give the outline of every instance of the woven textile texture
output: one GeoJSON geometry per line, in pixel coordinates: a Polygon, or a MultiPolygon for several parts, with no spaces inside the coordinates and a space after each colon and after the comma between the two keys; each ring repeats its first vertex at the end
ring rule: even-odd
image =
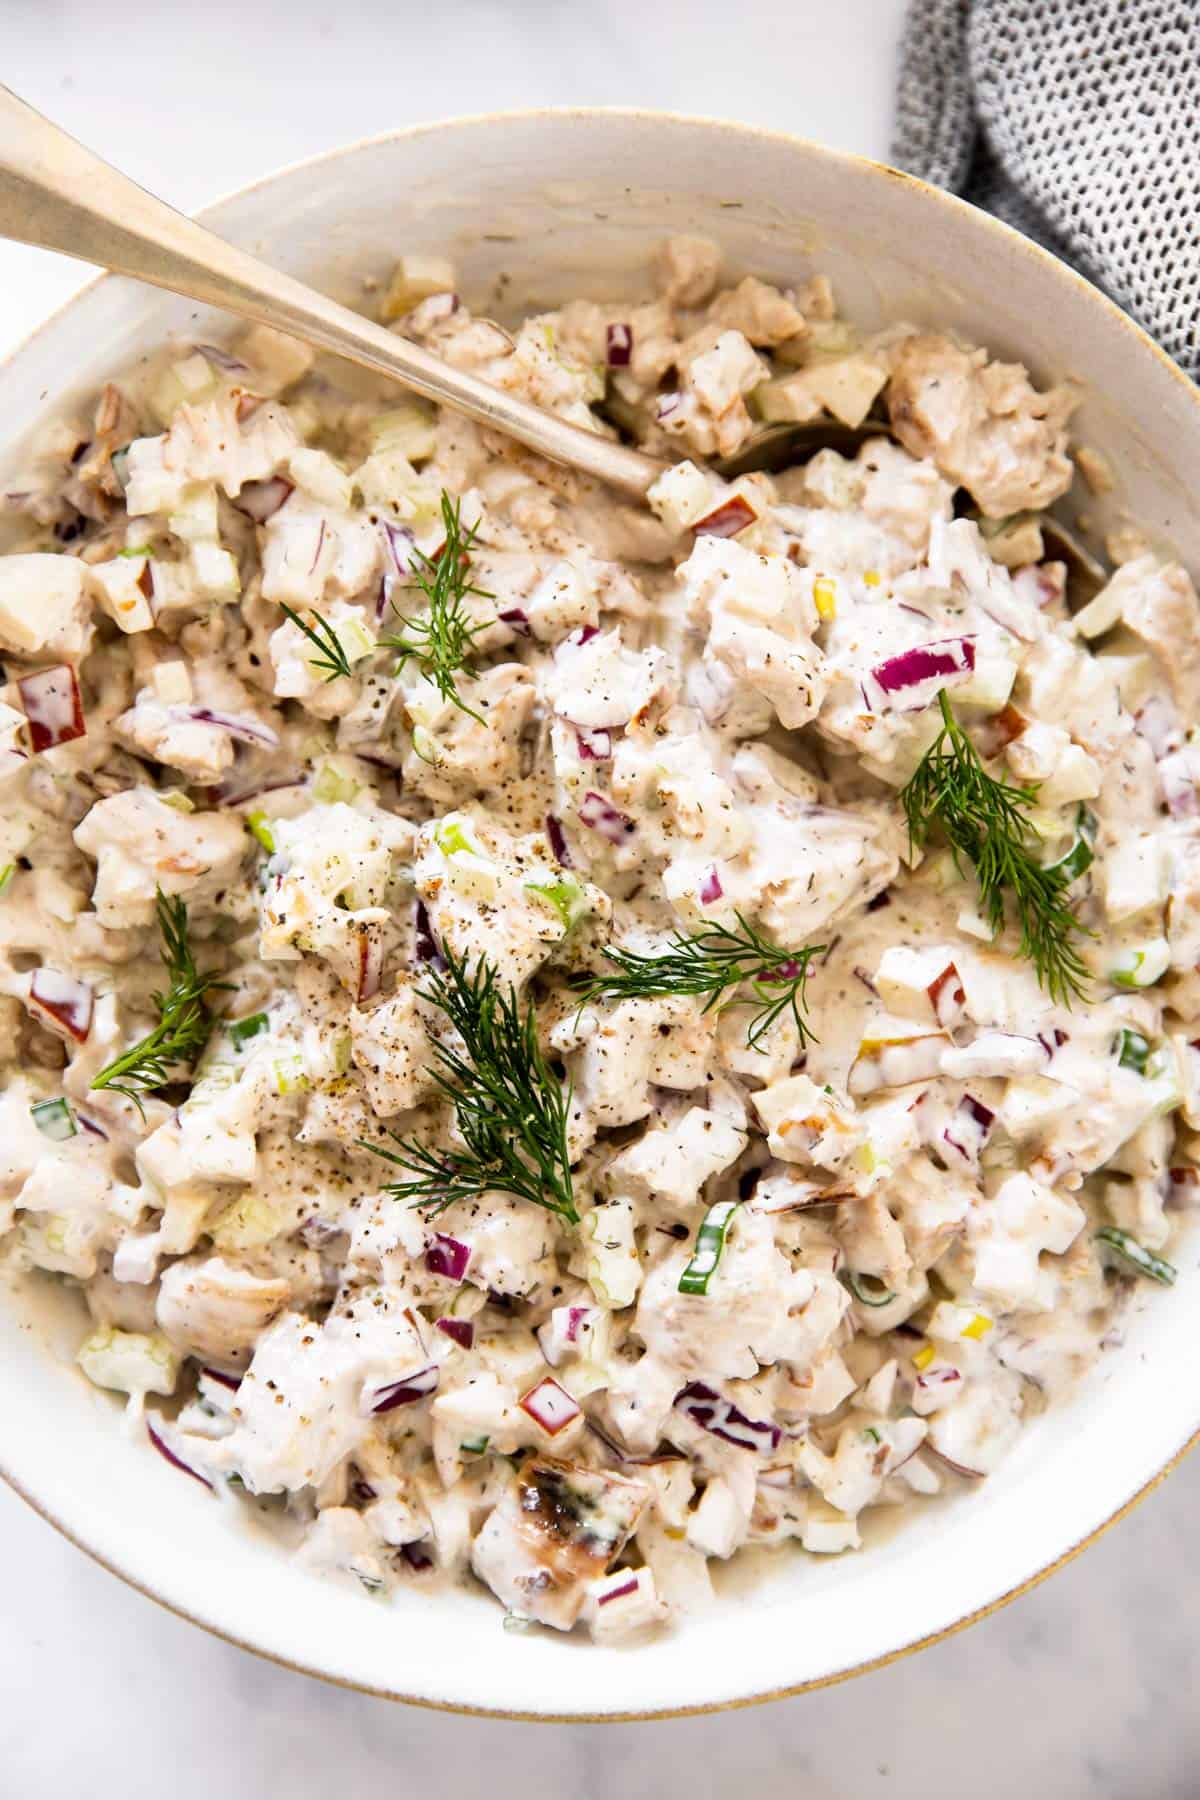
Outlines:
{"type": "Polygon", "coordinates": [[[911,0],[903,42],[894,159],[898,165],[991,211],[1075,265],[1139,321],[1194,379],[1200,379],[1200,0],[911,0]]]}

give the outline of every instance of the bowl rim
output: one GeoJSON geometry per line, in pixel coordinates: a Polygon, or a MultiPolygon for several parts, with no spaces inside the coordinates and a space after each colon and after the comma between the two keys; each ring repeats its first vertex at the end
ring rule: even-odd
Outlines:
{"type": "MultiPolygon", "coordinates": [[[[63,1538],[125,1584],[166,1611],[222,1641],[280,1667],[360,1694],[459,1716],[545,1724],[625,1723],[685,1718],[747,1708],[833,1686],[886,1667],[953,1636],[1008,1606],[1076,1559],[1160,1486],[1200,1441],[1199,1424],[1182,1438],[1172,1455],[1102,1522],[1008,1590],[945,1626],[842,1669],[775,1688],[692,1705],[596,1712],[509,1709],[433,1698],[338,1675],[313,1663],[293,1660],[242,1637],[168,1599],[127,1568],[102,1554],[37,1498],[9,1465],[9,1452],[0,1447],[0,1479],[63,1538]]],[[[1148,351],[1180,386],[1190,403],[1200,408],[1200,388],[1123,308],[1068,263],[991,214],[885,161],[820,143],[801,134],[710,115],[654,108],[613,105],[521,107],[470,113],[388,129],[288,162],[211,200],[191,216],[206,225],[226,207],[279,180],[376,147],[475,126],[546,120],[625,119],[768,141],[865,175],[910,187],[954,216],[970,215],[974,228],[982,228],[1074,289],[1086,303],[1099,307],[1142,352],[1148,351]]],[[[106,284],[127,279],[101,270],[61,302],[0,358],[0,382],[11,365],[82,300],[106,284]]]]}

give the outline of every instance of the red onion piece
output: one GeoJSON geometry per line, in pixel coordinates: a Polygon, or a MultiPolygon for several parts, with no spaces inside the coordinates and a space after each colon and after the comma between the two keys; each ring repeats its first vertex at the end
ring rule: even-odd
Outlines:
{"type": "Polygon", "coordinates": [[[885,700],[893,695],[904,695],[913,698],[915,707],[928,705],[950,678],[970,673],[975,668],[975,646],[971,637],[961,637],[913,647],[875,666],[870,677],[885,700]]]}
{"type": "Polygon", "coordinates": [[[474,1337],[474,1325],[471,1321],[445,1317],[435,1320],[435,1328],[440,1331],[461,1347],[467,1350],[473,1349],[474,1337]]]}
{"type": "Polygon", "coordinates": [[[751,1420],[720,1394],[700,1382],[691,1382],[676,1397],[674,1405],[697,1425],[727,1442],[758,1452],[777,1449],[782,1436],[781,1428],[768,1421],[751,1420]]]}
{"type": "Polygon", "coordinates": [[[231,714],[201,706],[175,706],[170,709],[172,716],[211,725],[226,732],[238,741],[274,748],[278,747],[279,741],[278,734],[271,728],[248,716],[231,714]]]}
{"type": "Polygon", "coordinates": [[[426,1246],[424,1258],[425,1268],[429,1273],[442,1276],[454,1282],[460,1282],[464,1276],[472,1255],[471,1246],[445,1233],[435,1231],[426,1246]]]}
{"type": "Polygon", "coordinates": [[[202,1474],[188,1464],[171,1449],[147,1419],[147,1433],[152,1444],[169,1464],[190,1476],[211,1491],[213,1484],[202,1474]]]}
{"type": "Polygon", "coordinates": [[[891,904],[890,894],[886,888],[875,895],[866,903],[865,911],[872,912],[883,909],[891,904]]]}
{"type": "Polygon", "coordinates": [[[527,637],[531,635],[531,629],[527,615],[520,607],[514,607],[503,612],[498,615],[500,621],[508,625],[518,635],[527,637]]]}
{"type": "Polygon", "coordinates": [[[950,1122],[943,1134],[943,1141],[972,1165],[977,1165],[983,1148],[986,1143],[995,1120],[995,1113],[969,1093],[964,1093],[950,1122]]]}
{"type": "Polygon", "coordinates": [[[612,732],[606,728],[586,729],[573,725],[576,737],[578,753],[581,759],[602,761],[611,759],[613,751],[613,743],[612,732]]]}
{"type": "Polygon", "coordinates": [[[631,1572],[626,1581],[619,1585],[605,1590],[597,1596],[597,1606],[603,1606],[614,1600],[639,1592],[639,1580],[636,1572],[631,1572]]]}
{"type": "Polygon", "coordinates": [[[593,1306],[574,1304],[554,1308],[549,1317],[537,1330],[536,1335],[548,1363],[553,1367],[557,1367],[567,1355],[581,1344],[587,1332],[600,1316],[600,1309],[593,1306]]]}
{"type": "Polygon", "coordinates": [[[655,403],[656,418],[659,423],[666,423],[683,405],[683,396],[679,391],[663,393],[657,399],[655,403]]]}
{"type": "Polygon", "coordinates": [[[572,644],[581,647],[599,635],[599,626],[586,625],[582,627],[566,641],[572,644]]]}
{"type": "Polygon", "coordinates": [[[373,1416],[385,1414],[401,1406],[422,1401],[437,1389],[440,1378],[440,1369],[435,1365],[431,1365],[399,1380],[376,1389],[369,1398],[367,1408],[373,1416]]]}
{"type": "Polygon", "coordinates": [[[400,1553],[405,1562],[416,1572],[424,1572],[434,1566],[433,1558],[423,1549],[419,1543],[408,1543],[400,1546],[400,1553]]]}
{"type": "Polygon", "coordinates": [[[635,823],[621,812],[601,794],[588,790],[578,808],[580,822],[615,844],[622,843],[635,829],[635,823]]]}
{"type": "Polygon", "coordinates": [[[371,924],[358,933],[358,974],[356,1000],[359,1005],[376,995],[380,989],[384,956],[384,947],[381,931],[377,925],[371,924]]]}
{"type": "Polygon", "coordinates": [[[413,951],[416,960],[421,963],[433,963],[442,969],[446,966],[433,933],[428,912],[424,902],[418,899],[415,906],[413,929],[414,935],[413,951]]]}
{"type": "Polygon", "coordinates": [[[744,496],[736,494],[694,523],[692,529],[695,535],[710,535],[726,538],[735,536],[755,522],[758,516],[744,496]]]}
{"type": "Polygon", "coordinates": [[[219,369],[229,373],[249,373],[249,365],[227,351],[215,346],[206,343],[193,345],[194,350],[219,369]]]}
{"type": "Polygon", "coordinates": [[[257,524],[263,524],[277,513],[294,491],[294,485],[279,475],[261,480],[246,483],[232,502],[235,508],[257,524]]]}
{"type": "Polygon", "coordinates": [[[699,890],[699,898],[702,904],[709,905],[714,903],[723,897],[723,889],[718,870],[714,865],[707,871],[699,890]]]}
{"type": "Polygon", "coordinates": [[[241,1384],[241,1376],[231,1374],[205,1365],[201,1371],[204,1376],[233,1391],[237,1391],[241,1384]]]}
{"type": "Polygon", "coordinates": [[[919,1447],[927,1451],[955,1474],[972,1480],[985,1478],[985,1471],[966,1466],[954,1460],[941,1451],[927,1437],[919,1447]]]}
{"type": "Polygon", "coordinates": [[[416,535],[408,528],[383,519],[381,526],[386,551],[395,573],[406,578],[413,566],[412,552],[416,535]]]}
{"type": "Polygon", "coordinates": [[[545,831],[553,853],[560,866],[568,869],[573,866],[563,827],[557,818],[552,813],[545,816],[545,831]]]}
{"type": "Polygon", "coordinates": [[[66,1035],[81,1043],[85,1042],[89,1034],[93,1014],[94,994],[90,986],[44,965],[32,974],[29,1001],[66,1035]]]}
{"type": "Polygon", "coordinates": [[[550,1436],[556,1436],[582,1414],[582,1410],[572,1396],[552,1377],[546,1376],[519,1398],[518,1405],[550,1436]]]}
{"type": "Polygon", "coordinates": [[[109,1134],[90,1118],[76,1110],[75,1117],[84,1130],[104,1141],[109,1141],[109,1134]]]}
{"type": "Polygon", "coordinates": [[[631,326],[627,323],[610,323],[606,329],[606,365],[611,368],[624,368],[630,365],[633,347],[633,334],[631,326]]]}
{"type": "Polygon", "coordinates": [[[37,753],[86,735],[86,727],[75,669],[65,664],[39,670],[19,678],[17,682],[21,705],[29,722],[32,750],[37,753]]]}
{"type": "Polygon", "coordinates": [[[327,1245],[340,1235],[343,1229],[340,1225],[313,1215],[303,1222],[299,1229],[298,1234],[307,1247],[318,1249],[327,1245]]]}
{"type": "Polygon", "coordinates": [[[267,793],[305,784],[293,775],[288,774],[271,777],[261,774],[257,777],[245,770],[239,775],[236,767],[225,780],[202,791],[206,805],[217,807],[238,805],[267,793]]]}
{"type": "Polygon", "coordinates": [[[951,961],[931,982],[927,991],[934,1015],[943,1028],[950,1030],[960,1023],[965,1014],[965,992],[956,965],[951,961]]]}

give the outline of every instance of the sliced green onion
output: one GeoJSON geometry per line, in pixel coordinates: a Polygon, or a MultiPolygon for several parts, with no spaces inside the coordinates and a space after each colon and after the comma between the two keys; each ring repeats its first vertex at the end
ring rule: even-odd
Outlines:
{"type": "Polygon", "coordinates": [[[276,1091],[280,1096],[286,1097],[307,1089],[308,1083],[301,1057],[297,1053],[277,1060],[272,1065],[276,1091]]]}
{"type": "Polygon", "coordinates": [[[1109,978],[1115,986],[1137,990],[1152,986],[1163,976],[1170,964],[1170,947],[1165,939],[1159,938],[1125,952],[1110,972],[1109,978]]]}
{"type": "Polygon", "coordinates": [[[461,815],[448,814],[436,825],[433,833],[435,842],[446,856],[464,853],[476,855],[481,854],[480,846],[468,834],[465,821],[461,815]]]}
{"type": "Polygon", "coordinates": [[[740,1202],[736,1199],[715,1202],[708,1209],[699,1229],[694,1253],[679,1279],[678,1292],[702,1295],[707,1294],[709,1282],[719,1263],[725,1248],[730,1222],[740,1202]]]}
{"type": "Polygon", "coordinates": [[[1146,1076],[1151,1047],[1149,1041],[1143,1034],[1128,1028],[1123,1028],[1118,1035],[1116,1043],[1119,1064],[1141,1075],[1146,1076]]]}
{"type": "Polygon", "coordinates": [[[556,911],[565,929],[569,930],[591,910],[581,882],[574,876],[568,873],[558,878],[538,881],[530,880],[525,883],[525,890],[542,898],[556,911]]]}
{"type": "Polygon", "coordinates": [[[477,1438],[462,1442],[459,1450],[465,1455],[481,1455],[486,1453],[490,1441],[488,1435],[481,1435],[477,1438]]]}
{"type": "Polygon", "coordinates": [[[867,1440],[879,1445],[882,1441],[881,1435],[877,1428],[873,1427],[866,1427],[863,1431],[863,1437],[867,1440]]]}
{"type": "Polygon", "coordinates": [[[1165,1285],[1173,1285],[1177,1277],[1177,1270],[1171,1263],[1149,1251],[1127,1232],[1116,1227],[1105,1227],[1095,1233],[1096,1241],[1104,1245],[1138,1273],[1165,1285]]]}
{"type": "Polygon", "coordinates": [[[268,816],[260,809],[256,809],[247,815],[245,821],[247,828],[262,847],[273,855],[276,847],[274,835],[268,816]]]}
{"type": "Polygon", "coordinates": [[[841,1272],[841,1278],[853,1296],[860,1304],[873,1308],[886,1306],[896,1298],[895,1293],[883,1285],[879,1278],[847,1269],[841,1272]]]}
{"type": "Polygon", "coordinates": [[[62,1142],[78,1134],[73,1115],[67,1101],[61,1097],[32,1104],[30,1112],[37,1129],[51,1141],[62,1142]]]}
{"type": "Polygon", "coordinates": [[[1087,807],[1081,804],[1078,809],[1076,820],[1076,837],[1069,851],[1057,862],[1049,865],[1049,869],[1064,876],[1067,882],[1075,882],[1094,862],[1094,845],[1098,827],[1096,818],[1087,807]]]}
{"type": "Polygon", "coordinates": [[[14,878],[16,870],[16,862],[11,862],[0,867],[0,896],[6,893],[14,878]]]}
{"type": "Polygon", "coordinates": [[[232,1023],[228,1027],[229,1035],[234,1044],[240,1047],[249,1040],[270,1030],[268,1015],[262,1011],[248,1016],[232,1023]]]}
{"type": "MultiPolygon", "coordinates": [[[[149,558],[152,553],[151,545],[139,545],[122,549],[117,552],[118,558],[129,559],[149,558]]],[[[112,462],[115,468],[116,457],[114,456],[112,462]]]]}

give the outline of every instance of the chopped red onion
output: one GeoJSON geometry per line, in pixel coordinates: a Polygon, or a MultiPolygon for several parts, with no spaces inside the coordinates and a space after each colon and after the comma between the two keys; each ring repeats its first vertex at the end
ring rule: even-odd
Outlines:
{"type": "Polygon", "coordinates": [[[702,1383],[693,1381],[683,1388],[674,1401],[674,1406],[697,1425],[725,1441],[758,1452],[777,1449],[782,1436],[780,1428],[771,1422],[751,1420],[725,1398],[702,1383]]]}
{"type": "Polygon", "coordinates": [[[657,421],[664,424],[683,406],[683,394],[677,391],[673,391],[658,396],[655,403],[655,409],[657,421]]]}
{"type": "Polygon", "coordinates": [[[441,1276],[455,1282],[462,1282],[473,1252],[471,1246],[445,1233],[435,1231],[426,1246],[424,1257],[425,1267],[429,1273],[441,1276]]]}
{"type": "Polygon", "coordinates": [[[424,1572],[434,1566],[433,1558],[423,1549],[419,1543],[405,1543],[400,1548],[400,1553],[405,1562],[416,1572],[424,1572]]]}
{"type": "Polygon", "coordinates": [[[313,554],[308,573],[313,574],[317,569],[324,546],[327,534],[326,520],[322,517],[319,522],[319,527],[313,554]]]}
{"type": "Polygon", "coordinates": [[[204,790],[205,803],[214,807],[238,805],[267,793],[304,784],[293,775],[288,774],[271,777],[261,773],[256,777],[245,771],[238,777],[236,763],[234,771],[223,781],[204,790]]]}
{"type": "Polygon", "coordinates": [[[548,1363],[556,1368],[568,1354],[577,1349],[600,1316],[600,1309],[586,1305],[570,1305],[554,1308],[549,1317],[537,1330],[536,1335],[548,1363]]]}
{"type": "Polygon", "coordinates": [[[527,637],[531,635],[531,629],[527,614],[520,607],[514,607],[503,612],[498,615],[500,621],[508,625],[518,635],[527,637]]]}
{"type": "Polygon", "coordinates": [[[358,1005],[375,996],[380,989],[384,956],[384,945],[379,925],[370,924],[358,933],[358,973],[356,997],[358,1005]]]}
{"type": "Polygon", "coordinates": [[[568,869],[573,866],[563,827],[557,818],[552,813],[545,816],[545,831],[553,853],[560,866],[568,869]]]}
{"type": "Polygon", "coordinates": [[[202,1474],[179,1457],[167,1444],[147,1419],[146,1423],[149,1439],[159,1453],[174,1467],[187,1474],[211,1491],[212,1483],[202,1474]]]}
{"type": "Polygon", "coordinates": [[[1192,817],[1200,812],[1200,802],[1192,769],[1192,760],[1187,750],[1180,750],[1161,757],[1157,765],[1159,778],[1164,800],[1171,815],[1176,818],[1192,817]]]}
{"type": "Polygon", "coordinates": [[[723,898],[723,888],[717,868],[713,865],[707,872],[701,884],[699,891],[700,902],[704,905],[710,905],[723,898]]]}
{"type": "Polygon", "coordinates": [[[606,1588],[597,1596],[596,1601],[597,1606],[603,1606],[614,1600],[638,1593],[641,1588],[637,1571],[630,1571],[627,1579],[618,1585],[606,1588]]]}
{"type": "Polygon", "coordinates": [[[246,483],[232,502],[235,508],[257,524],[263,524],[277,513],[294,491],[294,485],[279,475],[261,480],[246,483]]]}
{"type": "Polygon", "coordinates": [[[90,1118],[76,1110],[75,1117],[84,1130],[104,1141],[109,1141],[109,1134],[90,1118]]]}
{"type": "Polygon", "coordinates": [[[424,902],[418,898],[415,906],[413,930],[414,934],[413,950],[416,960],[421,963],[432,963],[444,969],[445,963],[433,934],[428,912],[424,902]]]}
{"type": "Polygon", "coordinates": [[[201,706],[175,706],[170,709],[172,716],[211,725],[226,732],[238,741],[275,748],[279,745],[278,734],[271,728],[248,716],[231,714],[201,706]]]}
{"type": "Polygon", "coordinates": [[[56,970],[43,966],[33,972],[29,996],[32,1004],[67,1035],[80,1043],[85,1042],[89,1034],[93,1014],[94,994],[90,986],[56,970]]]}
{"type": "Polygon", "coordinates": [[[416,536],[409,528],[384,520],[380,522],[387,554],[396,574],[407,578],[413,567],[412,554],[416,536]]]}
{"type": "Polygon", "coordinates": [[[1171,702],[1161,693],[1150,693],[1137,711],[1134,720],[1136,730],[1150,745],[1156,758],[1161,758],[1178,749],[1184,740],[1176,710],[1171,702]]]}
{"type": "Polygon", "coordinates": [[[375,1389],[368,1395],[364,1395],[365,1409],[373,1415],[384,1414],[401,1406],[421,1401],[437,1390],[440,1378],[440,1369],[435,1365],[431,1365],[399,1380],[375,1389]]]}
{"type": "Polygon", "coordinates": [[[965,1014],[965,992],[956,965],[951,960],[929,985],[927,992],[936,1019],[947,1030],[951,1030],[960,1023],[965,1014]]]}
{"type": "Polygon", "coordinates": [[[581,823],[617,845],[636,830],[634,822],[621,812],[601,794],[588,790],[578,808],[578,816],[581,823]]]}
{"type": "Polygon", "coordinates": [[[581,759],[602,761],[611,759],[613,751],[613,743],[612,732],[606,728],[585,729],[574,725],[578,752],[581,759]]]}
{"type": "Polygon", "coordinates": [[[913,1410],[921,1417],[945,1404],[944,1389],[962,1381],[962,1374],[957,1368],[947,1365],[930,1368],[918,1374],[912,1399],[913,1410]]]}
{"type": "Polygon", "coordinates": [[[866,904],[865,911],[872,912],[883,909],[891,904],[890,894],[887,889],[883,889],[872,897],[866,904]]]}
{"type": "Polygon", "coordinates": [[[318,1249],[327,1245],[341,1233],[343,1228],[337,1224],[314,1215],[303,1222],[298,1234],[303,1242],[310,1248],[318,1249]]]}
{"type": "Polygon", "coordinates": [[[566,641],[580,648],[599,635],[599,626],[588,625],[581,628],[566,641]]]}
{"type": "Polygon", "coordinates": [[[694,535],[711,535],[724,538],[735,536],[755,522],[758,516],[745,497],[740,494],[735,494],[719,506],[692,524],[694,535]]]}
{"type": "Polygon", "coordinates": [[[224,349],[205,343],[193,345],[194,350],[219,369],[229,373],[249,373],[249,365],[224,349]]]}
{"type": "Polygon", "coordinates": [[[969,1093],[964,1093],[950,1122],[943,1134],[943,1141],[973,1166],[977,1166],[983,1148],[986,1143],[995,1120],[995,1113],[969,1093]]]}
{"type": "Polygon", "coordinates": [[[201,1371],[204,1376],[233,1391],[237,1391],[240,1387],[242,1376],[228,1373],[206,1365],[201,1371]]]}
{"type": "Polygon", "coordinates": [[[966,1466],[954,1460],[941,1451],[928,1438],[918,1447],[926,1450],[946,1467],[959,1476],[970,1479],[985,1479],[985,1471],[966,1466]]]}
{"type": "Polygon", "coordinates": [[[471,1321],[442,1316],[435,1321],[435,1328],[440,1331],[461,1347],[467,1350],[473,1349],[474,1337],[474,1325],[471,1321]]]}
{"type": "Polygon", "coordinates": [[[22,707],[29,722],[31,746],[35,754],[86,735],[86,727],[78,683],[74,669],[64,664],[40,670],[19,678],[17,684],[22,707]]]}
{"type": "Polygon", "coordinates": [[[518,1399],[518,1405],[550,1436],[556,1436],[582,1414],[582,1410],[573,1397],[550,1376],[545,1376],[518,1399]]]}
{"type": "Polygon", "coordinates": [[[940,689],[955,677],[969,675],[975,668],[975,646],[972,637],[959,637],[913,647],[873,667],[870,678],[885,705],[895,696],[905,696],[915,710],[932,703],[940,689]]]}
{"type": "Polygon", "coordinates": [[[633,347],[633,334],[631,326],[627,323],[610,323],[606,329],[606,365],[611,368],[624,368],[630,365],[633,347]]]}

